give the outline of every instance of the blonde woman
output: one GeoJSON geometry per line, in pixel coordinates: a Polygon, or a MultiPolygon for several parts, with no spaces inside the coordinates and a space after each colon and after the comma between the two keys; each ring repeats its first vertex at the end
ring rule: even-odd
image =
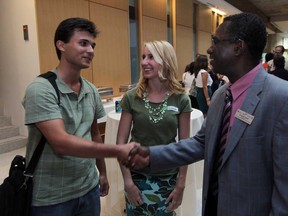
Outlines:
{"type": "MultiPolygon", "coordinates": [[[[122,113],[119,126],[117,138],[117,143],[122,143],[127,142],[131,131],[131,140],[137,141],[144,146],[152,146],[158,144],[167,144],[175,141],[178,134],[179,139],[189,138],[190,126],[190,112],[192,111],[189,98],[180,84],[177,79],[178,66],[175,51],[171,44],[166,41],[153,41],[144,44],[141,64],[142,69],[139,81],[136,88],[132,89],[125,94],[121,102],[122,113]]],[[[158,173],[152,175],[142,171],[130,170],[122,166],[121,169],[123,175],[126,200],[126,210],[127,216],[140,215],[163,215],[172,216],[174,211],[182,202],[185,185],[187,166],[182,167],[178,169],[169,169],[164,172],[158,173]]]]}

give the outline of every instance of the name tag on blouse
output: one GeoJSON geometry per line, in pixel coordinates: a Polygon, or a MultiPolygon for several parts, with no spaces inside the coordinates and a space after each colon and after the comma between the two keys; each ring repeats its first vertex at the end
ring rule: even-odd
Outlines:
{"type": "Polygon", "coordinates": [[[168,105],[167,110],[169,110],[173,111],[178,112],[178,108],[174,106],[169,106],[168,105]]]}

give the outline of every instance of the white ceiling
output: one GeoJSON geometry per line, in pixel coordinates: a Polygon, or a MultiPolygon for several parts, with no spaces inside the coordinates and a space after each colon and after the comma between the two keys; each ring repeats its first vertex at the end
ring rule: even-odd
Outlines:
{"type": "Polygon", "coordinates": [[[219,10],[226,13],[226,15],[230,15],[240,13],[241,11],[235,7],[225,1],[221,0],[199,0],[197,1],[208,6],[209,7],[213,8],[217,8],[219,10]]]}
{"type": "Polygon", "coordinates": [[[238,13],[243,11],[248,12],[252,12],[256,13],[262,17],[268,26],[267,30],[269,34],[273,34],[277,32],[282,32],[282,34],[288,37],[288,0],[231,0],[199,0],[197,1],[210,7],[214,7],[226,13],[226,15],[230,15],[238,13]]]}

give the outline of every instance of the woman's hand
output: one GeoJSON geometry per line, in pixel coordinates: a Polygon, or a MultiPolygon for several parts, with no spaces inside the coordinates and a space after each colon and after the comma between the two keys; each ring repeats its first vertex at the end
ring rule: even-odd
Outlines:
{"type": "Polygon", "coordinates": [[[178,208],[182,203],[184,191],[185,188],[181,188],[176,186],[175,188],[170,194],[167,200],[166,199],[166,204],[170,202],[170,203],[167,209],[168,212],[171,212],[178,208]]]}
{"type": "Polygon", "coordinates": [[[133,183],[134,184],[126,185],[125,186],[125,190],[127,198],[130,204],[134,206],[138,206],[143,204],[144,203],[141,196],[141,193],[137,186],[133,183]]]}
{"type": "Polygon", "coordinates": [[[209,97],[208,99],[206,99],[207,106],[209,107],[211,103],[211,101],[209,97]]]}

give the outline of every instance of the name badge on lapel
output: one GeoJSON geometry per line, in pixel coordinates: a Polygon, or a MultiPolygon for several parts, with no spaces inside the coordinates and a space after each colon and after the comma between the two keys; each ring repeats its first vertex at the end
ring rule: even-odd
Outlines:
{"type": "Polygon", "coordinates": [[[236,111],[235,118],[236,118],[250,125],[252,122],[254,118],[254,116],[250,114],[239,109],[236,111]]]}

